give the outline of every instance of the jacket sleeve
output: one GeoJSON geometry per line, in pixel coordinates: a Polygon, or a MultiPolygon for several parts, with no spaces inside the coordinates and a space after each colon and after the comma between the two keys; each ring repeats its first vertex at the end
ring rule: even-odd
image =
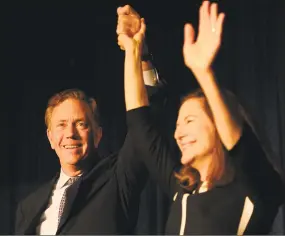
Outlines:
{"type": "Polygon", "coordinates": [[[242,135],[237,143],[229,153],[236,167],[236,175],[248,189],[248,191],[253,199],[257,198],[273,204],[280,205],[284,200],[284,185],[282,180],[280,176],[274,168],[262,147],[259,141],[249,125],[245,124],[244,123],[242,135]]]}
{"type": "MultiPolygon", "coordinates": [[[[126,115],[127,125],[128,132],[127,133],[124,144],[119,153],[115,172],[118,183],[120,194],[121,199],[126,212],[128,212],[132,209],[135,211],[137,210],[140,195],[144,187],[149,176],[149,171],[145,164],[146,154],[140,151],[137,147],[137,140],[133,136],[133,122],[129,122],[133,119],[133,111],[128,111],[126,115]]],[[[150,111],[155,118],[156,124],[160,124],[160,128],[164,123],[162,116],[166,108],[167,98],[167,89],[165,84],[161,84],[154,87],[146,85],[151,106],[149,107],[150,111]]],[[[129,216],[130,214],[126,214],[129,216]]]]}
{"type": "Polygon", "coordinates": [[[151,114],[150,107],[142,107],[140,108],[134,109],[128,112],[127,117],[128,128],[134,144],[137,150],[140,154],[139,156],[145,164],[152,178],[156,180],[167,194],[172,199],[176,191],[176,181],[174,175],[174,171],[179,167],[179,163],[175,160],[168,141],[166,137],[159,132],[156,125],[152,115],[151,114]]]}

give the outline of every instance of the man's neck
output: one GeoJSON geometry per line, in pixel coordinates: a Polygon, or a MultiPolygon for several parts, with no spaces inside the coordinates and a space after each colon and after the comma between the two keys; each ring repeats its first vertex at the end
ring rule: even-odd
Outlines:
{"type": "Polygon", "coordinates": [[[67,164],[61,165],[61,167],[65,174],[71,177],[82,175],[82,174],[87,172],[99,161],[99,157],[97,153],[93,153],[93,154],[75,165],[69,165],[67,164]]]}
{"type": "Polygon", "coordinates": [[[82,175],[84,171],[80,169],[74,168],[73,166],[68,168],[63,166],[62,165],[62,170],[67,176],[72,177],[78,176],[82,175]]]}

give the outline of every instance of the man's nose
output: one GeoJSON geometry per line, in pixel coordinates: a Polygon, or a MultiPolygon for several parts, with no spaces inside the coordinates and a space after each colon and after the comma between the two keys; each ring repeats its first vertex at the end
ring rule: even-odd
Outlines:
{"type": "Polygon", "coordinates": [[[67,138],[75,138],[77,134],[77,132],[76,127],[72,124],[71,124],[67,126],[65,132],[66,139],[67,138]]]}

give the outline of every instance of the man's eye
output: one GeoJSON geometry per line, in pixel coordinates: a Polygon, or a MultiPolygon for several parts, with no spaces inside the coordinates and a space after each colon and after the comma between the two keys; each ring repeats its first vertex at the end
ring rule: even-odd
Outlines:
{"type": "Polygon", "coordinates": [[[79,122],[78,125],[79,127],[86,128],[88,125],[84,122],[79,122]]]}

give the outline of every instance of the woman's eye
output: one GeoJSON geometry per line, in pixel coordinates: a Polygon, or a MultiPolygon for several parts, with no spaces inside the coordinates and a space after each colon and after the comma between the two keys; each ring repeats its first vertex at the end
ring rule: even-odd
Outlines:
{"type": "Polygon", "coordinates": [[[193,121],[193,119],[187,119],[186,122],[187,124],[193,121]]]}

